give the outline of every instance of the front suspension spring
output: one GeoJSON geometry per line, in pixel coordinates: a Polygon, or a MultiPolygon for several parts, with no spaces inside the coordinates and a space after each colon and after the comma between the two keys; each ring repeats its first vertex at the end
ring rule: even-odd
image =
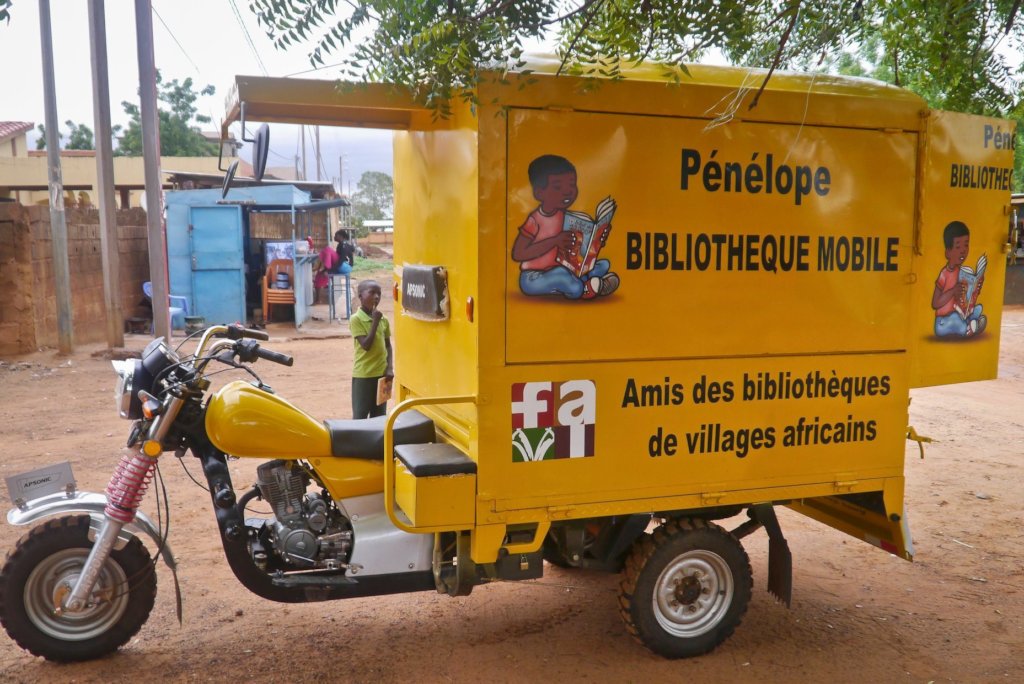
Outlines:
{"type": "Polygon", "coordinates": [[[153,477],[153,473],[158,458],[148,456],[140,451],[135,452],[123,455],[106,489],[108,501],[105,511],[106,515],[113,519],[126,524],[132,522],[153,477]]]}

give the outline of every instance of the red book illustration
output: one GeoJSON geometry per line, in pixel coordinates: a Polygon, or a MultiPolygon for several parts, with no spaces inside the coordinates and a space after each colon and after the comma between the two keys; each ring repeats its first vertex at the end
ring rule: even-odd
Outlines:
{"type": "Polygon", "coordinates": [[[616,209],[616,202],[609,195],[598,204],[593,218],[584,213],[575,211],[566,211],[563,224],[563,231],[572,231],[573,237],[571,245],[566,249],[559,249],[556,259],[562,265],[571,271],[578,278],[592,270],[611,227],[611,221],[616,209]]]}

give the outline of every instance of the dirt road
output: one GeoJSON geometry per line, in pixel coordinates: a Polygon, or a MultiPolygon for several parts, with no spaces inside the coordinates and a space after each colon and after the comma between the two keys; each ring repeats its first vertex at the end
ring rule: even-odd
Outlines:
{"type": "MultiPolygon", "coordinates": [[[[627,636],[616,610],[617,577],[548,566],[543,580],[478,587],[470,597],[455,599],[428,593],[304,605],[277,605],[251,595],[235,581],[224,561],[208,496],[187,478],[172,455],[162,466],[172,506],[170,543],[180,565],[185,624],[177,626],[171,575],[160,565],[158,602],[148,623],[120,653],[97,662],[59,667],[29,655],[0,633],[0,679],[7,682],[208,681],[291,681],[820,682],[1024,682],[1024,463],[1024,308],[1007,312],[999,381],[914,391],[910,420],[920,433],[936,438],[922,461],[913,442],[906,449],[907,501],[917,560],[912,564],[784,510],[780,518],[794,554],[794,598],[791,610],[779,605],[764,591],[768,548],[763,533],[744,539],[755,572],[755,594],[745,620],[732,638],[709,656],[673,663],[653,655],[627,636]]],[[[113,373],[96,344],[63,359],[49,350],[0,365],[0,478],[69,458],[82,489],[103,491],[129,425],[117,417],[112,399],[113,373]]],[[[298,340],[288,325],[273,326],[270,347],[296,356],[292,369],[259,364],[265,380],[314,415],[347,417],[351,340],[340,336],[343,326],[318,325],[333,337],[298,340]]],[[[25,530],[0,523],[0,548],[8,550],[25,530]]],[[[253,481],[248,462],[230,465],[236,486],[253,481]]],[[[148,340],[139,335],[129,345],[139,349],[148,340]]],[[[188,456],[184,462],[197,475],[199,466],[188,456]]]]}

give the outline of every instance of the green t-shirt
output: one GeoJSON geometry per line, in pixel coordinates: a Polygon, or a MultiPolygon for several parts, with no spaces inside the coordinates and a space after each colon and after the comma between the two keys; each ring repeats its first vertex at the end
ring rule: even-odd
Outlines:
{"type": "Polygon", "coordinates": [[[364,350],[357,338],[368,335],[372,325],[372,318],[360,307],[350,318],[349,325],[355,347],[353,378],[369,378],[383,376],[387,366],[387,352],[384,341],[390,337],[390,330],[389,323],[386,317],[381,318],[370,350],[364,350]]]}

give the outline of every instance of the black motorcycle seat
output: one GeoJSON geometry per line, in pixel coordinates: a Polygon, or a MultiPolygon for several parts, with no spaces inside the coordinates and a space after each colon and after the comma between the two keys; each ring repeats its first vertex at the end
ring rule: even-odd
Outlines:
{"type": "MultiPolygon", "coordinates": [[[[358,420],[348,420],[332,419],[323,421],[331,436],[332,456],[384,461],[384,432],[387,416],[373,418],[358,420]]],[[[434,423],[430,418],[415,410],[408,410],[397,417],[393,431],[395,445],[429,443],[435,442],[436,436],[434,423]]]]}

